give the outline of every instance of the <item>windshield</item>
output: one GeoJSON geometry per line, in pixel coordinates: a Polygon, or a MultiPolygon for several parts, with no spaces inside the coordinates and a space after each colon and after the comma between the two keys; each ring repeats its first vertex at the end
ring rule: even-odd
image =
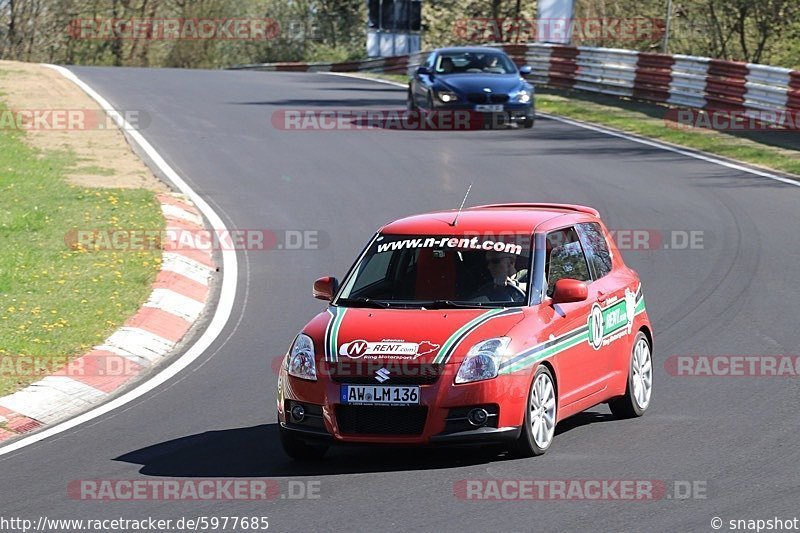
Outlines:
{"type": "Polygon", "coordinates": [[[435,66],[435,72],[441,74],[478,73],[501,74],[514,74],[518,71],[512,61],[504,53],[494,52],[449,52],[440,54],[436,59],[435,66]]]}
{"type": "Polygon", "coordinates": [[[526,305],[528,293],[528,273],[530,266],[530,236],[522,234],[508,236],[441,235],[437,236],[379,235],[345,281],[335,303],[342,306],[439,308],[454,307],[501,307],[526,305]]]}

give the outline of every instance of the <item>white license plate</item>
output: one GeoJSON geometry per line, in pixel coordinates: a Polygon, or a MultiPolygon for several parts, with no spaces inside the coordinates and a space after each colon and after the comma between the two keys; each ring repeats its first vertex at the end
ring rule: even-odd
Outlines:
{"type": "Polygon", "coordinates": [[[370,385],[342,385],[340,391],[340,400],[342,404],[385,405],[418,405],[420,399],[419,386],[392,386],[370,385]]]}
{"type": "Polygon", "coordinates": [[[504,110],[504,106],[501,104],[484,104],[480,105],[476,105],[476,111],[491,112],[501,112],[504,110]]]}

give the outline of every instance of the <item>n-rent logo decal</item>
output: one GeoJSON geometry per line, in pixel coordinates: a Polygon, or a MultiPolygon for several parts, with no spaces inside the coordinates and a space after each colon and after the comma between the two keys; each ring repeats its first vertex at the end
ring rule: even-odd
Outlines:
{"type": "Polygon", "coordinates": [[[613,302],[604,309],[598,305],[594,306],[587,320],[587,324],[566,333],[560,336],[539,344],[521,352],[504,361],[500,365],[499,374],[506,374],[524,370],[543,360],[547,359],[561,352],[576,346],[583,342],[589,342],[596,350],[604,344],[608,344],[632,331],[633,317],[645,311],[645,304],[640,284],[635,293],[626,288],[625,299],[613,302]],[[593,327],[596,331],[592,332],[593,327]]]}
{"type": "Polygon", "coordinates": [[[339,350],[339,355],[348,357],[352,359],[366,358],[364,359],[386,357],[400,359],[416,359],[421,356],[432,352],[439,348],[438,344],[431,343],[430,341],[423,341],[416,343],[386,339],[378,342],[371,342],[361,339],[342,344],[339,350]]]}
{"type": "Polygon", "coordinates": [[[637,295],[641,295],[641,285],[636,293],[627,288],[625,290],[625,295],[623,299],[614,301],[604,309],[598,304],[594,304],[588,318],[588,342],[595,350],[599,350],[602,346],[607,345],[624,336],[630,335],[637,306],[637,295]]]}

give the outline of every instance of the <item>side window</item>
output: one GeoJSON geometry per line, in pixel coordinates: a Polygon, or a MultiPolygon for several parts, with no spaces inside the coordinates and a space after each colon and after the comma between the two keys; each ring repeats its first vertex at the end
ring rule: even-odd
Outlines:
{"type": "Polygon", "coordinates": [[[599,223],[582,223],[577,225],[578,230],[589,262],[592,265],[596,279],[602,278],[610,273],[612,269],[612,259],[606,238],[599,223]]]}
{"type": "Polygon", "coordinates": [[[548,285],[547,292],[548,296],[552,296],[555,288],[555,284],[559,279],[568,278],[584,281],[591,281],[587,262],[577,233],[574,228],[567,228],[549,233],[547,237],[547,277],[548,285]]]}

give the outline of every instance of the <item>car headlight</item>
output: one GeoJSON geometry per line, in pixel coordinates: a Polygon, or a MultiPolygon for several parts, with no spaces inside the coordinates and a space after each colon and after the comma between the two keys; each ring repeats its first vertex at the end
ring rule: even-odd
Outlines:
{"type": "Polygon", "coordinates": [[[301,333],[297,337],[294,342],[288,355],[288,359],[287,370],[290,375],[302,379],[313,380],[317,380],[315,361],[315,353],[313,341],[309,336],[301,333]]]}
{"type": "Polygon", "coordinates": [[[531,96],[532,98],[531,92],[526,90],[523,90],[518,92],[515,98],[516,101],[520,103],[529,103],[531,100],[531,96]]]}
{"type": "Polygon", "coordinates": [[[458,101],[459,97],[455,92],[449,91],[437,91],[437,98],[444,103],[449,103],[458,101]]]}
{"type": "Polygon", "coordinates": [[[507,348],[511,339],[507,337],[500,337],[482,341],[474,345],[469,351],[461,365],[455,379],[456,384],[467,383],[495,378],[498,374],[499,365],[502,357],[507,354],[507,348]]]}

